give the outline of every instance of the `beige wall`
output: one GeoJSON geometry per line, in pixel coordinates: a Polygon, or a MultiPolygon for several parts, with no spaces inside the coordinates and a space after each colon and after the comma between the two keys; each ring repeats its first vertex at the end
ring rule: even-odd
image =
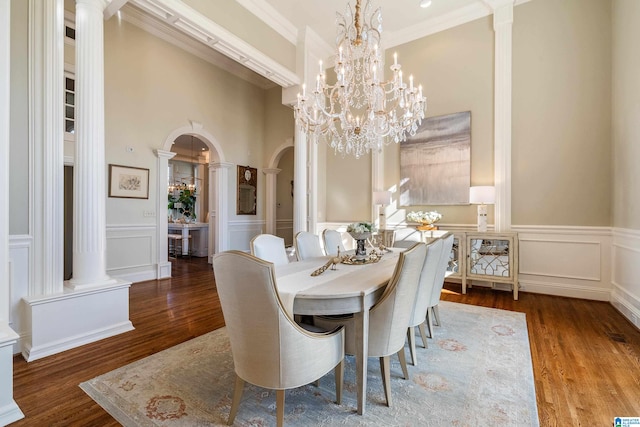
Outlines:
{"type": "Polygon", "coordinates": [[[245,41],[292,71],[296,71],[296,47],[252,13],[233,0],[181,0],[185,3],[245,41]]]}
{"type": "Polygon", "coordinates": [[[611,2],[600,0],[535,0],[515,8],[513,31],[513,82],[512,223],[518,225],[546,225],[607,226],[611,224],[611,79],[611,2]]]}
{"type": "Polygon", "coordinates": [[[636,0],[613,0],[613,53],[612,57],[613,67],[612,108],[613,142],[613,227],[640,230],[640,101],[640,57],[638,53],[638,40],[640,40],[640,3],[636,0]]]}
{"type": "MultiPolygon", "coordinates": [[[[386,51],[386,62],[391,65],[394,51],[398,53],[398,60],[405,74],[413,74],[415,84],[422,84],[427,101],[426,118],[464,111],[471,111],[471,185],[493,185],[493,94],[494,90],[493,77],[493,43],[494,35],[491,18],[487,17],[400,46],[386,51]]],[[[424,206],[398,207],[398,211],[394,212],[393,208],[387,211],[387,221],[391,224],[404,220],[405,212],[417,210],[436,210],[443,214],[442,223],[459,224],[475,224],[477,210],[475,206],[424,206]]],[[[386,162],[385,175],[386,189],[399,188],[399,145],[391,145],[385,149],[386,162]]],[[[489,207],[489,223],[493,223],[493,208],[489,207]]],[[[398,199],[395,194],[392,199],[396,204],[398,199]]]]}
{"type": "MultiPolygon", "coordinates": [[[[214,137],[222,148],[226,162],[260,167],[263,159],[265,100],[264,91],[123,21],[112,19],[105,23],[105,107],[107,163],[111,163],[150,168],[150,200],[107,199],[107,223],[155,222],[155,218],[143,218],[142,211],[155,209],[157,160],[153,150],[162,148],[168,135],[176,129],[189,125],[190,119],[201,123],[204,129],[214,137]],[[127,147],[134,147],[134,152],[127,151],[127,147]]],[[[230,200],[235,200],[236,168],[231,168],[229,178],[230,200]]],[[[258,184],[258,217],[262,217],[263,184],[258,184]]],[[[235,218],[236,208],[227,205],[230,220],[235,218]]]]}
{"type": "Polygon", "coordinates": [[[11,184],[9,190],[9,233],[13,235],[29,234],[29,185],[29,170],[27,166],[29,162],[29,130],[28,122],[29,116],[28,91],[28,2],[23,0],[11,0],[11,33],[10,48],[11,52],[10,75],[10,169],[9,173],[11,184]]]}

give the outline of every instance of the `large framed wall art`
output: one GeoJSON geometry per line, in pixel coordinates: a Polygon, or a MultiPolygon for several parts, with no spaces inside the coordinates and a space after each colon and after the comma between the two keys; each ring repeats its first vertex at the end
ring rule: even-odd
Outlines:
{"type": "Polygon", "coordinates": [[[400,206],[433,205],[460,205],[469,204],[470,171],[471,111],[467,111],[424,119],[416,134],[400,144],[400,206]]]}

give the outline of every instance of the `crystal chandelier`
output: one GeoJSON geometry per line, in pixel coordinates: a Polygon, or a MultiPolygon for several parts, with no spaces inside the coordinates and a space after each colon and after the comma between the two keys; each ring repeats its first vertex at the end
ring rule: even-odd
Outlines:
{"type": "Polygon", "coordinates": [[[337,153],[354,155],[357,159],[371,150],[381,150],[384,145],[405,140],[407,135],[414,135],[424,116],[426,100],[422,93],[422,86],[414,87],[413,76],[409,76],[409,86],[404,82],[400,64],[395,53],[392,67],[393,79],[384,81],[384,54],[381,46],[382,18],[380,7],[371,13],[371,0],[367,0],[364,11],[364,21],[361,21],[361,0],[356,0],[355,15],[348,4],[343,16],[337,12],[337,50],[334,68],[336,76],[335,85],[328,84],[321,61],[314,89],[309,90],[303,85],[302,94],[298,94],[297,103],[294,108],[296,125],[317,141],[322,136],[337,153]]]}

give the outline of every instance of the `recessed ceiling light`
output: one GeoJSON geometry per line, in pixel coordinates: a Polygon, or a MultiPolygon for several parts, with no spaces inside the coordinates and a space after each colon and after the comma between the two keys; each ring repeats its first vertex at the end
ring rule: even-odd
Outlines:
{"type": "Polygon", "coordinates": [[[420,3],[420,7],[425,8],[429,7],[431,5],[432,1],[430,0],[421,0],[420,3]]]}

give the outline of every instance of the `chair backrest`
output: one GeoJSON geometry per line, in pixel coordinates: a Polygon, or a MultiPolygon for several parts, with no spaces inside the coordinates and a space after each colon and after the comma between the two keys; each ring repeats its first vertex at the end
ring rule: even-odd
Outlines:
{"type": "Polygon", "coordinates": [[[302,260],[310,258],[326,256],[325,255],[320,244],[318,236],[312,233],[304,231],[297,233],[294,240],[295,249],[298,260],[302,260]]]}
{"type": "Polygon", "coordinates": [[[427,245],[427,253],[422,268],[420,276],[419,283],[414,304],[412,318],[409,325],[410,327],[417,326],[425,321],[426,316],[432,296],[436,275],[439,270],[440,261],[444,245],[444,240],[438,238],[427,245]]]}
{"type": "Polygon", "coordinates": [[[272,389],[283,389],[295,387],[314,381],[335,366],[342,357],[339,352],[342,347],[322,349],[322,338],[304,330],[294,322],[284,309],[278,294],[273,264],[239,251],[227,251],[215,255],[212,259],[216,285],[230,342],[235,371],[239,377],[255,385],[272,389]],[[321,373],[313,372],[317,367],[321,373]]]}
{"type": "Polygon", "coordinates": [[[393,247],[404,248],[408,248],[412,246],[417,242],[422,242],[422,232],[413,228],[403,228],[394,230],[394,234],[393,247]]]}
{"type": "Polygon", "coordinates": [[[335,230],[329,229],[324,229],[322,235],[325,253],[329,256],[336,256],[338,253],[338,249],[343,256],[346,251],[343,244],[342,239],[341,233],[335,230]]]}
{"type": "Polygon", "coordinates": [[[448,233],[441,237],[443,241],[443,246],[435,278],[431,296],[428,306],[432,307],[438,304],[440,299],[446,273],[449,262],[454,240],[454,234],[448,233]]]}
{"type": "Polygon", "coordinates": [[[376,357],[388,356],[397,352],[404,347],[407,330],[412,313],[413,304],[426,254],[428,249],[424,243],[416,243],[412,247],[401,253],[394,272],[380,300],[370,311],[369,342],[369,356],[376,357]]]}
{"type": "Polygon", "coordinates": [[[250,243],[251,254],[261,259],[271,262],[275,265],[289,264],[289,260],[285,248],[284,239],[270,234],[260,234],[252,239],[250,243]]]}

